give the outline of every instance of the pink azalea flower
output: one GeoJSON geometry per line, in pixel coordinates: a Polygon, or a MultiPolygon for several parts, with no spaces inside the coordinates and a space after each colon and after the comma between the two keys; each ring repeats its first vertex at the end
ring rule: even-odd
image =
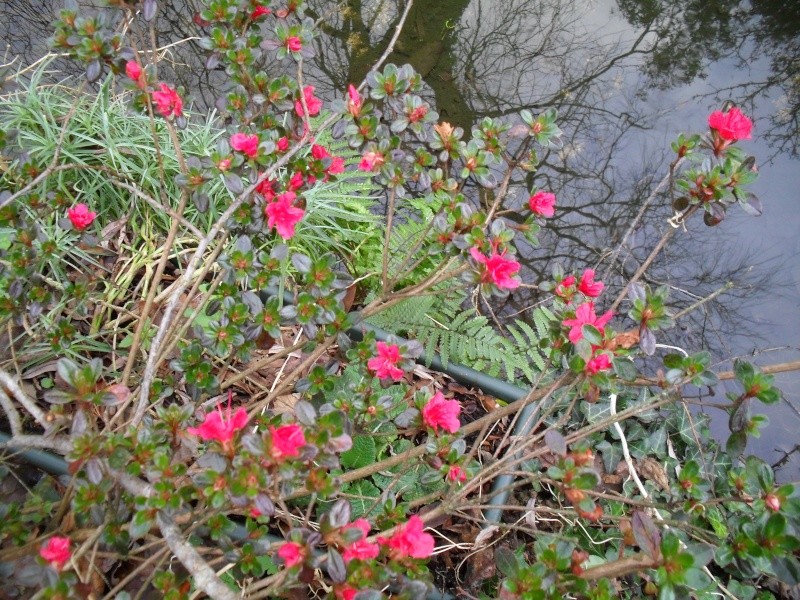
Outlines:
{"type": "Polygon", "coordinates": [[[249,158],[254,158],[258,155],[259,147],[259,138],[257,134],[253,134],[249,135],[244,133],[234,133],[230,139],[230,144],[233,150],[246,154],[249,158]]]}
{"type": "Polygon", "coordinates": [[[325,147],[318,144],[313,144],[311,149],[311,153],[312,157],[316,160],[322,160],[331,156],[329,152],[325,147]]]}
{"type": "Polygon", "coordinates": [[[276,147],[278,151],[283,153],[287,151],[289,147],[289,141],[287,137],[283,135],[276,143],[276,147]]]}
{"type": "Polygon", "coordinates": [[[125,70],[128,77],[137,83],[137,87],[144,88],[145,82],[143,76],[144,71],[140,65],[134,60],[129,60],[126,64],[125,70]]]}
{"type": "Polygon", "coordinates": [[[579,306],[576,311],[576,315],[575,319],[568,319],[563,321],[563,325],[571,328],[568,336],[570,341],[575,344],[583,338],[582,326],[586,324],[592,325],[602,332],[603,328],[613,316],[611,311],[606,312],[605,314],[599,317],[596,316],[594,306],[592,302],[586,302],[579,306]]]}
{"type": "Polygon", "coordinates": [[[370,560],[376,558],[380,552],[380,548],[377,544],[367,541],[366,537],[369,533],[371,526],[365,518],[360,518],[355,521],[344,528],[345,530],[355,528],[360,529],[363,537],[346,547],[342,555],[345,562],[349,562],[354,559],[363,560],[370,560]]]}
{"type": "Polygon", "coordinates": [[[329,176],[330,175],[340,174],[344,172],[344,159],[341,157],[332,157],[331,163],[326,172],[329,176]]]}
{"type": "Polygon", "coordinates": [[[595,282],[594,279],[595,273],[593,269],[586,269],[581,278],[578,289],[581,293],[588,297],[598,297],[602,292],[604,288],[604,284],[601,282],[595,282]]]}
{"type": "Polygon", "coordinates": [[[292,176],[288,184],[288,189],[293,192],[303,187],[304,183],[303,173],[297,170],[292,176]]]}
{"type": "Polygon", "coordinates": [[[608,370],[613,366],[608,355],[601,353],[591,359],[587,364],[585,368],[586,372],[593,375],[601,371],[608,370]]]}
{"type": "Polygon", "coordinates": [[[225,158],[220,160],[217,164],[217,168],[221,171],[227,171],[230,167],[232,162],[230,158],[225,158]]]}
{"type": "Polygon", "coordinates": [[[462,483],[466,481],[467,477],[466,473],[460,466],[456,465],[452,465],[449,470],[447,477],[449,481],[454,482],[462,483]]]}
{"type": "Polygon", "coordinates": [[[60,571],[65,563],[69,560],[71,556],[70,545],[71,541],[68,537],[56,536],[51,536],[45,545],[40,548],[39,553],[41,557],[52,565],[55,569],[60,571]]]}
{"type": "Polygon", "coordinates": [[[272,442],[272,456],[277,460],[296,457],[300,454],[299,449],[306,444],[303,429],[298,424],[288,424],[277,427],[270,426],[272,442]]]}
{"type": "Polygon", "coordinates": [[[270,9],[264,6],[257,6],[252,12],[250,18],[254,21],[258,19],[271,13],[270,9]]]}
{"type": "Polygon", "coordinates": [[[354,85],[350,84],[348,87],[348,95],[347,108],[349,113],[356,118],[360,115],[362,109],[363,101],[357,89],[354,85]]]}
{"type": "Polygon", "coordinates": [[[96,217],[96,213],[89,210],[87,204],[79,203],[67,210],[67,215],[74,228],[79,231],[82,231],[88,227],[93,222],[96,217]]]}
{"type": "MultiPolygon", "coordinates": [[[[313,86],[304,86],[303,93],[309,116],[313,116],[319,113],[322,106],[322,101],[314,96],[313,93],[315,89],[313,86]]],[[[302,117],[305,114],[302,102],[298,99],[295,103],[295,109],[298,115],[302,117]]]]}
{"type": "Polygon", "coordinates": [[[379,168],[385,163],[385,159],[384,155],[378,152],[368,151],[363,156],[359,164],[358,168],[363,171],[374,171],[379,168]]]}
{"type": "Polygon", "coordinates": [[[400,559],[408,557],[415,558],[426,558],[432,555],[435,544],[433,537],[423,531],[424,525],[422,521],[417,515],[413,515],[405,525],[401,527],[389,538],[379,538],[380,543],[389,547],[391,556],[396,559],[400,559]]]}
{"type": "Polygon", "coordinates": [[[305,559],[305,548],[296,542],[287,542],[280,547],[277,553],[279,557],[283,560],[288,569],[303,563],[305,559]]]}
{"type": "Polygon", "coordinates": [[[571,299],[575,292],[569,289],[574,285],[576,280],[573,275],[569,275],[563,279],[556,287],[554,291],[556,295],[565,300],[568,301],[571,299]]]}
{"type": "Polygon", "coordinates": [[[401,381],[404,371],[396,365],[403,359],[400,353],[399,347],[394,344],[386,344],[385,342],[379,341],[376,346],[378,356],[369,359],[367,363],[368,369],[374,372],[379,379],[386,379],[390,378],[394,381],[401,381]]]}
{"type": "Polygon", "coordinates": [[[715,111],[710,114],[708,118],[708,123],[711,128],[716,131],[720,138],[727,141],[735,141],[745,139],[751,139],[752,121],[737,108],[733,107],[727,112],[715,111]]]}
{"type": "Polygon", "coordinates": [[[505,252],[501,253],[493,252],[491,256],[487,257],[476,248],[472,247],[470,251],[471,256],[479,263],[485,265],[485,269],[481,275],[481,283],[491,283],[500,288],[509,289],[516,289],[520,284],[520,280],[512,278],[520,270],[520,264],[512,259],[505,258],[505,252]]]}
{"type": "Polygon", "coordinates": [[[343,587],[336,588],[335,595],[338,600],[353,600],[357,594],[359,590],[355,589],[348,585],[344,584],[343,583],[343,587]]]}
{"type": "Polygon", "coordinates": [[[432,428],[437,434],[439,427],[451,433],[455,433],[460,427],[459,415],[461,410],[460,403],[456,400],[446,400],[443,396],[441,392],[436,392],[433,396],[422,409],[422,417],[425,425],[432,428]]]}
{"type": "Polygon", "coordinates": [[[553,193],[538,191],[529,198],[529,208],[534,214],[545,217],[553,217],[556,198],[553,193]]]}
{"type": "Polygon", "coordinates": [[[165,117],[173,116],[178,117],[182,116],[183,101],[175,90],[171,88],[164,83],[160,83],[160,91],[153,92],[152,97],[157,106],[158,112],[165,117]]]}
{"type": "Polygon", "coordinates": [[[271,202],[276,196],[276,192],[275,187],[278,182],[274,179],[265,179],[256,185],[255,191],[264,197],[267,202],[271,202]]]}
{"type": "Polygon", "coordinates": [[[295,225],[302,220],[305,212],[303,209],[293,206],[293,202],[296,196],[291,190],[279,195],[273,202],[266,205],[265,212],[268,217],[268,228],[276,228],[279,235],[286,241],[295,235],[295,225]]]}
{"type": "Polygon", "coordinates": [[[285,45],[288,50],[292,52],[300,52],[302,49],[302,42],[300,38],[296,36],[289,36],[285,41],[285,45]]]}
{"type": "Polygon", "coordinates": [[[187,428],[187,432],[191,434],[196,435],[205,441],[214,440],[222,444],[225,448],[230,449],[232,440],[236,432],[242,429],[246,426],[248,419],[247,411],[241,406],[233,415],[230,403],[231,396],[229,393],[229,402],[224,414],[220,404],[217,405],[217,410],[206,413],[203,423],[198,427],[191,427],[187,428]]]}

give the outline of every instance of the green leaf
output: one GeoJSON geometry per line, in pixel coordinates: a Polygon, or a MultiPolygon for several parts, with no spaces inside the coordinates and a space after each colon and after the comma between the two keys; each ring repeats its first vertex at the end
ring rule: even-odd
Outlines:
{"type": "Polygon", "coordinates": [[[346,493],[354,497],[348,498],[351,504],[352,510],[351,518],[355,520],[360,517],[366,515],[368,510],[374,505],[379,508],[375,501],[380,497],[381,492],[377,487],[367,480],[360,480],[346,487],[346,493]]]}
{"type": "Polygon", "coordinates": [[[375,462],[376,458],[376,446],[373,436],[360,435],[353,438],[353,445],[351,449],[341,454],[340,460],[343,466],[352,469],[360,468],[375,462]]]}
{"type": "Polygon", "coordinates": [[[498,546],[495,551],[494,556],[495,562],[498,570],[505,576],[513,579],[517,577],[520,569],[520,563],[516,554],[511,550],[504,546],[498,546]]]}

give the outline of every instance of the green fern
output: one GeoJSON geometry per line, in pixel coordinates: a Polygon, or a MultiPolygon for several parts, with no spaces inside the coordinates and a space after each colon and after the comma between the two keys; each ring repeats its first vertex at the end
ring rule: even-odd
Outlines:
{"type": "Polygon", "coordinates": [[[517,320],[507,326],[512,338],[507,338],[498,333],[486,317],[478,314],[474,308],[462,309],[465,296],[462,290],[444,291],[440,289],[438,294],[408,299],[369,319],[371,324],[397,334],[417,340],[423,345],[425,360],[429,365],[435,352],[439,353],[442,363],[446,366],[452,361],[466,365],[494,376],[503,376],[511,382],[521,376],[531,383],[546,366],[545,360],[539,348],[539,339],[547,335],[550,320],[554,317],[545,309],[535,309],[533,319],[534,327],[523,321],[517,320]]]}

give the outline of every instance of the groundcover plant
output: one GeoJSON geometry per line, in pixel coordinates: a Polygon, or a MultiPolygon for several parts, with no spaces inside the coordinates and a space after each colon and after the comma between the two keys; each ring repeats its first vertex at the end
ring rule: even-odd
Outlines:
{"type": "MultiPolygon", "coordinates": [[[[0,508],[0,565],[5,596],[41,598],[248,597],[376,599],[441,597],[488,598],[766,598],[799,579],[796,486],[777,484],[767,463],[746,454],[747,440],[766,423],[752,408],[781,399],[771,377],[744,361],[734,364],[740,391],[728,399],[730,435],[722,445],[710,437],[706,415],[692,413],[682,399],[686,389],[717,384],[708,353],[676,349],[654,364],[660,332],[673,325],[667,290],[642,284],[643,274],[661,250],[692,218],[718,225],[730,209],[761,212],[746,186],[756,178],[755,160],[741,146],[753,134],[750,119],[733,105],[724,106],[672,144],[675,156],[653,196],[673,203],[672,225],[615,299],[591,268],[568,274],[555,267],[551,281],[523,282],[514,236],[533,242],[558,209],[558,198],[548,189],[530,189],[521,209],[508,194],[513,174],[537,171],[541,151],[559,142],[556,110],[480,121],[469,133],[448,123],[421,97],[422,79],[411,67],[380,62],[327,106],[302,76],[318,23],[304,16],[303,1],[209,0],[194,18],[205,31],[206,66],[227,78],[216,116],[190,113],[184,91],[159,78],[158,49],[150,45],[159,2],[110,0],[94,11],[68,2],[54,26],[53,48],[85,65],[85,81],[49,86],[35,73],[0,100],[0,311],[5,339],[0,384],[4,449],[39,452],[5,459],[0,468],[5,497],[0,508]],[[428,336],[425,349],[408,326],[399,338],[368,326],[382,315],[444,314],[471,295],[502,298],[524,284],[550,292],[549,301],[502,346],[485,320],[472,330],[475,342],[446,343],[463,363],[519,347],[534,365],[504,360],[509,378],[533,384],[511,402],[491,401],[419,366],[453,335],[428,336]],[[447,574],[463,565],[485,572],[465,588],[447,574]],[[47,465],[21,476],[30,457],[47,465]]],[[[444,332],[460,331],[471,312],[435,325],[444,332]]]]}

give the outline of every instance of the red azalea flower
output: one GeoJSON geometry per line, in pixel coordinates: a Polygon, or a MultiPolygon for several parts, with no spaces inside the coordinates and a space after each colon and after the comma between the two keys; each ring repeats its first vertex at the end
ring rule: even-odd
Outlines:
{"type": "Polygon", "coordinates": [[[358,168],[363,171],[374,171],[385,163],[385,158],[383,154],[372,151],[368,151],[363,156],[359,164],[358,168]]]}
{"type": "Polygon", "coordinates": [[[330,165],[326,171],[327,175],[333,175],[340,174],[344,172],[344,159],[341,157],[332,157],[330,165]]]}
{"type": "Polygon", "coordinates": [[[592,358],[587,364],[585,368],[586,372],[593,375],[600,371],[609,370],[612,366],[611,360],[607,354],[599,354],[592,358]]]}
{"type": "Polygon", "coordinates": [[[399,347],[394,344],[389,344],[379,341],[376,346],[378,356],[369,359],[367,363],[368,369],[374,372],[379,379],[386,379],[390,378],[394,381],[401,381],[404,371],[396,365],[403,359],[400,353],[399,347]]]}
{"type": "MultiPolygon", "coordinates": [[[[309,116],[313,116],[319,113],[322,106],[322,101],[314,96],[313,93],[315,89],[313,86],[304,86],[303,93],[309,116]]],[[[295,109],[298,115],[302,117],[305,114],[302,102],[298,99],[295,103],[295,109]]]]}
{"type": "Polygon", "coordinates": [[[277,460],[296,457],[300,454],[299,449],[306,444],[303,429],[298,424],[287,424],[277,428],[270,426],[272,442],[272,456],[277,460]]]}
{"type": "Polygon", "coordinates": [[[292,52],[300,52],[302,49],[302,42],[300,38],[296,36],[289,36],[285,41],[285,45],[288,50],[292,52]]]}
{"type": "Polygon", "coordinates": [[[290,179],[288,186],[289,191],[293,192],[300,189],[304,184],[304,180],[302,172],[296,171],[290,179]]]}
{"type": "Polygon", "coordinates": [[[241,406],[233,415],[230,403],[233,394],[229,394],[229,398],[228,405],[224,413],[219,402],[216,411],[212,411],[206,414],[203,423],[198,427],[191,427],[187,428],[187,432],[197,436],[206,441],[215,440],[222,444],[226,448],[231,448],[231,442],[236,432],[242,429],[246,426],[248,419],[247,411],[241,406]]]}
{"type": "Polygon", "coordinates": [[[574,285],[576,280],[573,275],[569,275],[563,279],[556,287],[554,292],[558,296],[568,302],[569,302],[574,294],[574,291],[569,289],[574,285]]]}
{"type": "Polygon", "coordinates": [[[88,227],[93,222],[96,217],[96,213],[89,210],[88,206],[82,203],[78,203],[67,211],[67,215],[74,228],[79,231],[82,231],[88,227]]]}
{"type": "Polygon", "coordinates": [[[355,528],[360,529],[362,533],[362,537],[346,547],[342,554],[344,561],[349,562],[354,559],[363,560],[370,560],[376,558],[380,552],[380,548],[377,544],[367,541],[366,537],[369,533],[371,526],[365,518],[360,518],[352,523],[344,527],[344,530],[355,528]]]}
{"type": "Polygon", "coordinates": [[[338,600],[353,600],[357,594],[359,590],[355,589],[348,585],[344,584],[343,583],[342,587],[338,587],[335,591],[335,595],[338,600]]]}
{"type": "Polygon", "coordinates": [[[593,269],[586,269],[581,278],[578,289],[581,293],[588,297],[598,297],[604,288],[604,284],[601,282],[595,282],[594,279],[595,273],[593,269]]]}
{"type": "Polygon", "coordinates": [[[280,547],[277,554],[284,562],[288,569],[303,563],[305,559],[305,548],[296,542],[287,542],[280,547]]]}
{"type": "Polygon", "coordinates": [[[278,198],[274,201],[266,205],[265,212],[268,217],[268,228],[276,228],[279,235],[286,241],[295,235],[295,225],[302,220],[305,211],[292,205],[296,195],[293,191],[288,191],[276,197],[278,198]]]}
{"type": "Polygon", "coordinates": [[[708,124],[723,140],[730,141],[735,141],[745,139],[751,139],[752,121],[737,108],[733,107],[728,112],[714,111],[708,118],[708,124]]]}
{"type": "Polygon", "coordinates": [[[347,108],[349,113],[356,118],[360,115],[362,109],[363,101],[357,89],[354,85],[350,84],[348,87],[348,95],[347,108]]]}
{"type": "Polygon", "coordinates": [[[471,256],[478,262],[486,266],[481,276],[481,283],[492,283],[500,288],[509,289],[515,289],[520,285],[520,281],[512,277],[520,270],[520,264],[512,259],[505,258],[505,252],[501,253],[493,252],[491,256],[487,257],[480,252],[477,248],[473,247],[469,249],[471,256]]]}
{"type": "Polygon", "coordinates": [[[379,538],[380,543],[389,547],[392,558],[399,559],[408,557],[415,558],[428,558],[432,554],[435,544],[433,537],[423,531],[424,525],[422,521],[417,515],[413,515],[405,525],[401,527],[389,538],[379,538]]]}
{"type": "Polygon", "coordinates": [[[70,545],[71,541],[68,537],[54,536],[49,539],[45,545],[40,548],[39,555],[53,566],[56,570],[60,571],[71,556],[70,545]]]}
{"type": "Polygon", "coordinates": [[[126,64],[125,70],[128,77],[137,83],[137,87],[144,88],[145,82],[143,76],[144,72],[141,66],[134,60],[129,60],[126,64]]]}
{"type": "Polygon", "coordinates": [[[275,185],[276,187],[277,181],[274,179],[264,179],[256,186],[255,191],[264,197],[267,202],[271,202],[275,198],[276,194],[275,185]]]}
{"type": "Polygon", "coordinates": [[[568,319],[563,321],[563,325],[571,328],[568,336],[570,341],[575,344],[583,338],[583,334],[581,329],[583,325],[588,324],[592,325],[602,332],[604,327],[613,316],[611,310],[599,317],[596,316],[594,306],[592,302],[587,302],[577,307],[575,319],[568,319]]]}
{"type": "Polygon", "coordinates": [[[422,415],[423,421],[426,426],[431,427],[437,434],[439,427],[451,433],[455,433],[460,427],[459,415],[461,410],[460,403],[456,400],[446,400],[443,396],[441,392],[436,392],[432,398],[425,405],[422,410],[422,415]]]}
{"type": "Polygon", "coordinates": [[[270,9],[264,6],[257,6],[252,12],[250,18],[254,21],[258,19],[271,13],[270,9]]]}
{"type": "Polygon", "coordinates": [[[529,198],[529,208],[534,214],[545,217],[550,217],[554,216],[554,211],[556,198],[553,193],[538,191],[529,198]]]}
{"type": "Polygon", "coordinates": [[[250,158],[254,158],[258,155],[259,147],[259,138],[257,134],[253,134],[249,135],[244,133],[234,133],[230,139],[230,144],[234,151],[245,153],[250,158]]]}
{"type": "Polygon", "coordinates": [[[467,478],[467,474],[460,466],[456,465],[452,465],[448,472],[447,478],[452,482],[456,482],[461,483],[465,482],[467,478]]]}
{"type": "Polygon", "coordinates": [[[318,144],[313,144],[311,149],[311,153],[312,157],[316,160],[321,160],[327,158],[331,156],[327,149],[325,147],[318,144]]]}
{"type": "Polygon", "coordinates": [[[171,88],[164,83],[160,83],[160,91],[156,91],[152,93],[153,101],[156,103],[158,112],[165,117],[173,116],[178,117],[182,116],[183,101],[175,90],[171,88]]]}
{"type": "Polygon", "coordinates": [[[285,152],[288,150],[289,146],[289,141],[287,137],[283,136],[277,141],[276,146],[277,150],[280,152],[285,152]]]}

